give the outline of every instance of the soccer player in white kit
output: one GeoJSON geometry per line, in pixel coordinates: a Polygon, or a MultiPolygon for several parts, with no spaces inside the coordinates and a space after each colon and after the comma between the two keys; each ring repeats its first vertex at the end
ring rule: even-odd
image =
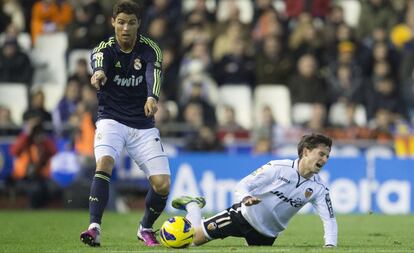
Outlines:
{"type": "Polygon", "coordinates": [[[323,135],[317,134],[304,135],[298,145],[298,160],[272,160],[241,180],[236,187],[236,194],[240,201],[229,208],[209,218],[202,220],[201,215],[201,209],[205,204],[204,198],[184,196],[173,200],[172,204],[174,208],[185,210],[188,212],[186,217],[192,224],[195,229],[194,245],[200,245],[212,240],[229,236],[244,237],[248,245],[267,246],[272,245],[277,237],[287,226],[290,219],[309,201],[317,211],[323,222],[324,230],[325,247],[335,247],[337,243],[337,224],[329,194],[328,188],[322,183],[318,173],[328,160],[333,140],[323,135]]]}

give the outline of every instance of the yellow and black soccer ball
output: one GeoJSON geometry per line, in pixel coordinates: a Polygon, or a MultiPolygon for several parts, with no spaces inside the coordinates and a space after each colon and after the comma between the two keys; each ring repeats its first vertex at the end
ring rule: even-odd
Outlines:
{"type": "Polygon", "coordinates": [[[174,216],[165,221],[161,227],[160,232],[160,240],[162,244],[166,247],[171,248],[185,248],[189,246],[192,242],[194,237],[194,229],[189,221],[184,217],[178,216],[174,216]]]}

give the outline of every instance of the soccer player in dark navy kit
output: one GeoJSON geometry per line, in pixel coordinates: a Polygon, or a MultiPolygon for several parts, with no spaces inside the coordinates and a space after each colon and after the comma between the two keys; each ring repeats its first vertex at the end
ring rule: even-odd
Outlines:
{"type": "Polygon", "coordinates": [[[81,241],[91,246],[100,246],[101,220],[108,200],[110,179],[114,165],[120,158],[121,151],[125,148],[130,156],[145,173],[151,185],[145,200],[146,206],[145,213],[138,226],[137,237],[148,246],[155,246],[159,245],[152,228],[155,221],[164,209],[169,192],[170,184],[170,172],[168,158],[162,147],[159,131],[154,126],[154,115],[157,111],[157,102],[160,91],[161,81],[161,68],[162,58],[161,51],[157,44],[150,39],[137,33],[141,23],[140,6],[131,0],[121,0],[116,3],[113,9],[112,25],[115,31],[115,36],[101,42],[93,51],[91,55],[91,64],[94,72],[90,83],[96,88],[99,104],[94,145],[94,151],[97,165],[95,175],[92,182],[89,199],[90,224],[87,230],[80,235],[81,241]]]}

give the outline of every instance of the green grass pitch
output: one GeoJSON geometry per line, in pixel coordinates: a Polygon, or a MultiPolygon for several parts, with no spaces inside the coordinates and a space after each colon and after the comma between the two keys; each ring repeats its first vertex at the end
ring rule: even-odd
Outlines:
{"type": "MultiPolygon", "coordinates": [[[[79,239],[80,232],[86,228],[88,221],[88,211],[11,211],[0,211],[0,252],[54,252],[58,253],[75,252],[124,252],[178,252],[221,253],[230,252],[234,253],[297,252],[414,252],[414,216],[356,215],[341,215],[337,217],[339,229],[339,247],[334,249],[322,248],[323,240],[323,234],[322,223],[317,215],[299,215],[293,218],[288,228],[276,241],[273,247],[245,247],[243,239],[231,238],[214,241],[202,246],[178,250],[174,250],[161,247],[151,248],[146,247],[136,239],[136,229],[138,221],[143,213],[137,212],[126,214],[119,214],[106,212],[103,220],[102,243],[101,248],[92,248],[81,243],[79,239]]],[[[159,228],[160,224],[171,215],[165,214],[158,221],[155,227],[159,228]]]]}

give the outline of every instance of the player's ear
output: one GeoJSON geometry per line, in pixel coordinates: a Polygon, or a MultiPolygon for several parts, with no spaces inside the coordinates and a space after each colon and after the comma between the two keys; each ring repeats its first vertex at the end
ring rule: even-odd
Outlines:
{"type": "Polygon", "coordinates": [[[114,28],[115,26],[115,21],[116,21],[114,17],[111,18],[111,23],[114,28]]]}

